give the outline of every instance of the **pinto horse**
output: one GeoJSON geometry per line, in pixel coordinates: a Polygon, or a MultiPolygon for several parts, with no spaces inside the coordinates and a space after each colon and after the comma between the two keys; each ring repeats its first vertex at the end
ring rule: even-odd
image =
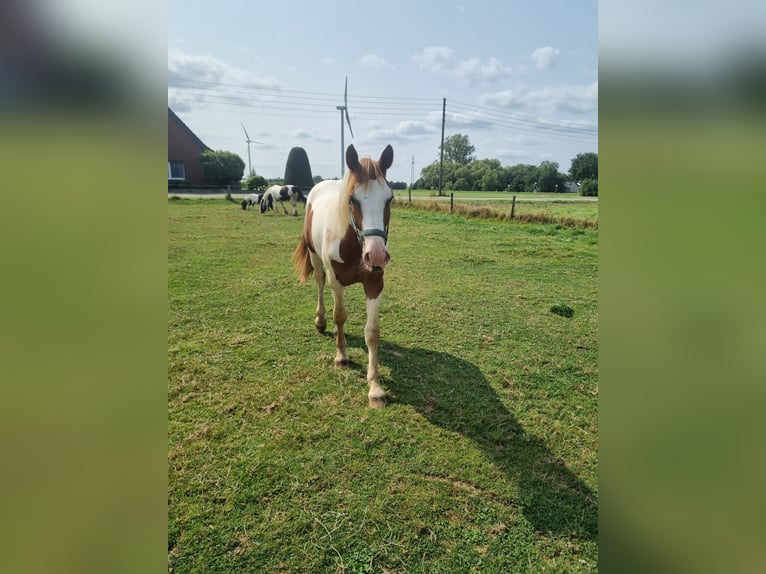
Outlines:
{"type": "Polygon", "coordinates": [[[260,204],[260,200],[263,193],[250,193],[245,196],[242,201],[241,204],[243,210],[247,210],[248,208],[253,207],[257,204],[260,204]]]}
{"type": "Polygon", "coordinates": [[[380,382],[378,363],[379,326],[378,317],[384,282],[384,269],[390,259],[387,245],[390,210],[393,193],[384,175],[393,163],[393,148],[387,145],[377,162],[367,157],[359,159],[354,146],[350,145],[346,151],[347,173],[342,180],[325,180],[315,185],[308,196],[302,237],[293,255],[293,259],[300,282],[304,283],[313,272],[316,278],[318,293],[315,326],[320,333],[326,330],[324,299],[325,282],[329,283],[334,301],[333,318],[335,324],[337,353],[334,362],[336,369],[349,365],[344,327],[347,316],[344,300],[344,288],[355,283],[362,283],[366,297],[367,320],[364,331],[368,354],[367,380],[369,384],[368,400],[370,407],[377,408],[386,405],[386,396],[380,382]]]}
{"type": "Polygon", "coordinates": [[[284,201],[290,201],[293,206],[293,211],[292,215],[298,216],[297,205],[297,200],[305,204],[306,198],[299,187],[292,185],[275,185],[270,187],[265,191],[260,203],[260,209],[261,213],[265,213],[270,208],[276,212],[275,202],[279,201],[286,216],[288,213],[284,205],[284,201]]]}

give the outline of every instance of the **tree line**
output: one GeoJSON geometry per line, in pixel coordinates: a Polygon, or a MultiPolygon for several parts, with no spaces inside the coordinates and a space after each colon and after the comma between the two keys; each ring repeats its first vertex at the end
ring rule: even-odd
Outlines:
{"type": "MultiPolygon", "coordinates": [[[[465,134],[455,134],[445,139],[442,190],[530,192],[565,192],[571,190],[570,182],[578,183],[580,195],[598,195],[598,155],[592,152],[576,154],[567,173],[560,173],[558,162],[544,161],[539,165],[523,164],[504,166],[496,159],[476,159],[474,146],[465,134]]],[[[239,156],[230,152],[207,150],[200,155],[200,164],[206,177],[212,184],[238,182],[244,172],[244,163],[239,156]]],[[[309,190],[321,177],[313,177],[305,149],[297,147],[290,150],[283,181],[309,190]]],[[[438,190],[440,178],[440,161],[438,160],[421,169],[420,177],[412,186],[417,189],[438,190]]],[[[246,183],[247,189],[262,189],[270,182],[252,172],[246,183]]],[[[408,187],[405,182],[389,182],[393,189],[404,189],[408,187]]]]}
{"type": "MultiPolygon", "coordinates": [[[[444,161],[441,187],[445,190],[531,192],[568,192],[567,183],[572,182],[579,184],[581,194],[597,195],[598,163],[598,154],[590,152],[577,154],[573,159],[568,173],[560,173],[558,162],[544,161],[539,165],[519,164],[504,167],[498,159],[476,159],[474,155],[475,149],[466,135],[456,134],[445,139],[444,144],[444,161]]],[[[421,169],[420,177],[414,184],[413,188],[433,190],[439,189],[440,161],[438,160],[421,169]]]]}

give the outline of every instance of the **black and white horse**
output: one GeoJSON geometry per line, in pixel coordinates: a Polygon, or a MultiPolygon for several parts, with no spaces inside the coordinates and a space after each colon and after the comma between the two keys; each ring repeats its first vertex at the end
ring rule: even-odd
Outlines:
{"type": "Polygon", "coordinates": [[[248,208],[252,208],[256,205],[259,205],[263,193],[250,193],[245,196],[242,201],[241,204],[243,210],[247,210],[248,208]]]}
{"type": "Polygon", "coordinates": [[[264,193],[260,201],[260,209],[261,213],[265,213],[268,209],[272,209],[276,212],[275,202],[279,201],[286,216],[288,213],[284,205],[284,201],[291,201],[293,208],[292,215],[298,216],[297,201],[300,201],[305,204],[306,198],[300,188],[294,185],[275,185],[268,188],[264,193]]]}

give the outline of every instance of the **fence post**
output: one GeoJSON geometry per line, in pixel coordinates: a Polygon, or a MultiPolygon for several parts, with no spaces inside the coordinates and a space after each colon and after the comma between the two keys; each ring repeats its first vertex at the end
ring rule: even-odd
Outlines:
{"type": "Polygon", "coordinates": [[[515,210],[516,196],[514,195],[512,199],[512,208],[511,212],[510,219],[513,220],[515,216],[515,210]]]}
{"type": "Polygon", "coordinates": [[[450,195],[450,213],[453,213],[454,199],[454,192],[451,192],[450,195]]]}
{"type": "Polygon", "coordinates": [[[408,189],[408,205],[411,205],[411,189],[412,188],[408,189]]]}

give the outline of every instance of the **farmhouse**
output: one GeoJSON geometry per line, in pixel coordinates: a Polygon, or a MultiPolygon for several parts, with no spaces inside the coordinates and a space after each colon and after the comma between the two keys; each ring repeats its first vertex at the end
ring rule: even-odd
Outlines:
{"type": "Polygon", "coordinates": [[[198,185],[207,184],[202,172],[199,162],[199,157],[202,152],[210,149],[168,106],[168,181],[185,181],[191,184],[198,185]]]}
{"type": "Polygon", "coordinates": [[[579,184],[575,182],[570,181],[566,181],[565,183],[564,181],[564,191],[567,192],[575,193],[579,192],[579,184]]]}

